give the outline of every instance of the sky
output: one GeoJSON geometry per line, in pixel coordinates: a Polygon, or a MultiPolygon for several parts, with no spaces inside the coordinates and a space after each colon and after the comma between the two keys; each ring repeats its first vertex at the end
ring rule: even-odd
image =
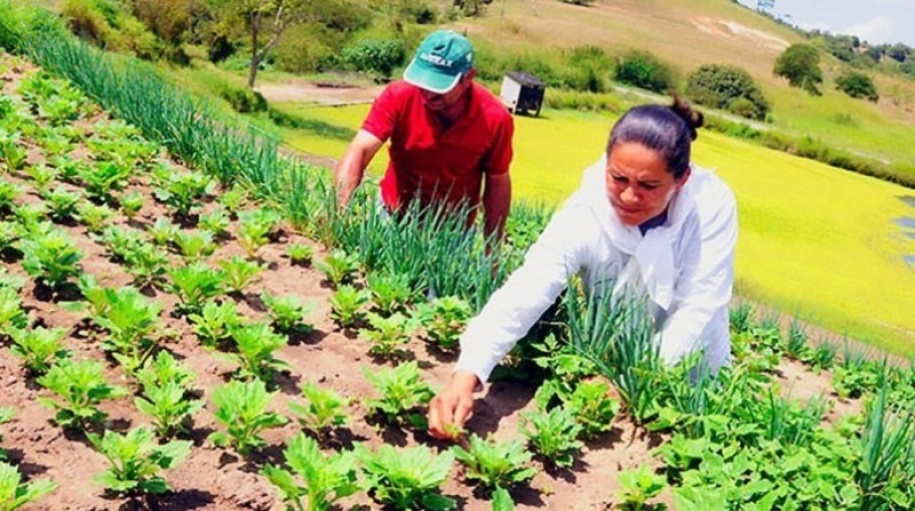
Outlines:
{"type": "MultiPolygon", "coordinates": [[[[902,42],[911,47],[915,47],[915,0],[776,0],[772,14],[783,19],[787,22],[805,29],[821,29],[836,34],[857,35],[861,40],[874,44],[902,42]]],[[[755,8],[757,4],[756,0],[738,0],[743,4],[755,8]]]]}

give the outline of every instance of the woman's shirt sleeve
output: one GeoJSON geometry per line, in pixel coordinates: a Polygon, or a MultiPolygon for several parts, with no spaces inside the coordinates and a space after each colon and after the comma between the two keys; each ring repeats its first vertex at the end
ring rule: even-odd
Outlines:
{"type": "Polygon", "coordinates": [[[566,285],[570,276],[580,269],[589,245],[598,239],[598,232],[588,209],[581,204],[567,204],[555,214],[544,231],[526,255],[523,263],[491,297],[480,313],[471,320],[460,340],[460,355],[454,371],[468,371],[474,373],[481,382],[486,382],[494,368],[554,302],[566,285]]]}

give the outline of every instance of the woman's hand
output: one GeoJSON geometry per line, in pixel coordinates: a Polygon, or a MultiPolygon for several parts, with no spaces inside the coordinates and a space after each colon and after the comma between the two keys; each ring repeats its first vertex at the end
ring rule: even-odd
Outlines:
{"type": "Polygon", "coordinates": [[[459,435],[465,422],[472,416],[473,402],[473,392],[480,382],[475,374],[464,371],[454,372],[446,389],[437,395],[431,400],[427,416],[429,432],[434,438],[455,440],[459,435]]]}

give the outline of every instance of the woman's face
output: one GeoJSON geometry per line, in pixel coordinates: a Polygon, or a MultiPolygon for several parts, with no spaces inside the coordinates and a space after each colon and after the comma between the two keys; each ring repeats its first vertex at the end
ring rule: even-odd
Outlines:
{"type": "Polygon", "coordinates": [[[660,152],[650,149],[637,142],[624,142],[614,146],[607,158],[606,179],[607,195],[612,207],[624,225],[637,226],[661,214],[667,207],[674,194],[679,190],[689,177],[689,171],[677,181],[668,170],[667,163],[660,152]]]}

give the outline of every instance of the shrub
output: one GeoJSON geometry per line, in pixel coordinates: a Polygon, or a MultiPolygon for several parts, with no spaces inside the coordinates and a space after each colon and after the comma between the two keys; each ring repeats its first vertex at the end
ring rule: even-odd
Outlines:
{"type": "Polygon", "coordinates": [[[707,106],[727,110],[737,115],[751,119],[764,120],[769,110],[769,105],[758,86],[749,73],[744,70],[734,66],[715,64],[701,66],[698,70],[690,74],[687,80],[686,94],[696,103],[707,106]]]}
{"type": "Polygon", "coordinates": [[[344,61],[352,66],[357,70],[377,74],[386,79],[390,78],[395,68],[404,64],[406,55],[403,45],[397,40],[362,40],[352,45],[345,47],[342,54],[344,61]]]}
{"type": "Polygon", "coordinates": [[[823,82],[822,73],[819,67],[820,56],[818,51],[815,47],[804,44],[794,44],[789,47],[776,59],[773,70],[774,75],[786,78],[791,86],[801,88],[813,95],[820,95],[819,85],[823,82]]]}
{"type": "Polygon", "coordinates": [[[646,51],[634,51],[621,58],[615,71],[615,79],[620,82],[653,91],[662,93],[677,86],[673,71],[669,65],[656,56],[646,51]]]}
{"type": "Polygon", "coordinates": [[[220,97],[228,102],[234,110],[240,113],[249,113],[265,111],[269,108],[266,100],[259,92],[249,89],[235,86],[224,83],[218,87],[217,91],[220,97]]]}
{"type": "Polygon", "coordinates": [[[836,79],[836,88],[853,98],[863,98],[873,102],[878,101],[879,97],[876,87],[870,77],[863,73],[855,71],[847,71],[836,79]]]}

